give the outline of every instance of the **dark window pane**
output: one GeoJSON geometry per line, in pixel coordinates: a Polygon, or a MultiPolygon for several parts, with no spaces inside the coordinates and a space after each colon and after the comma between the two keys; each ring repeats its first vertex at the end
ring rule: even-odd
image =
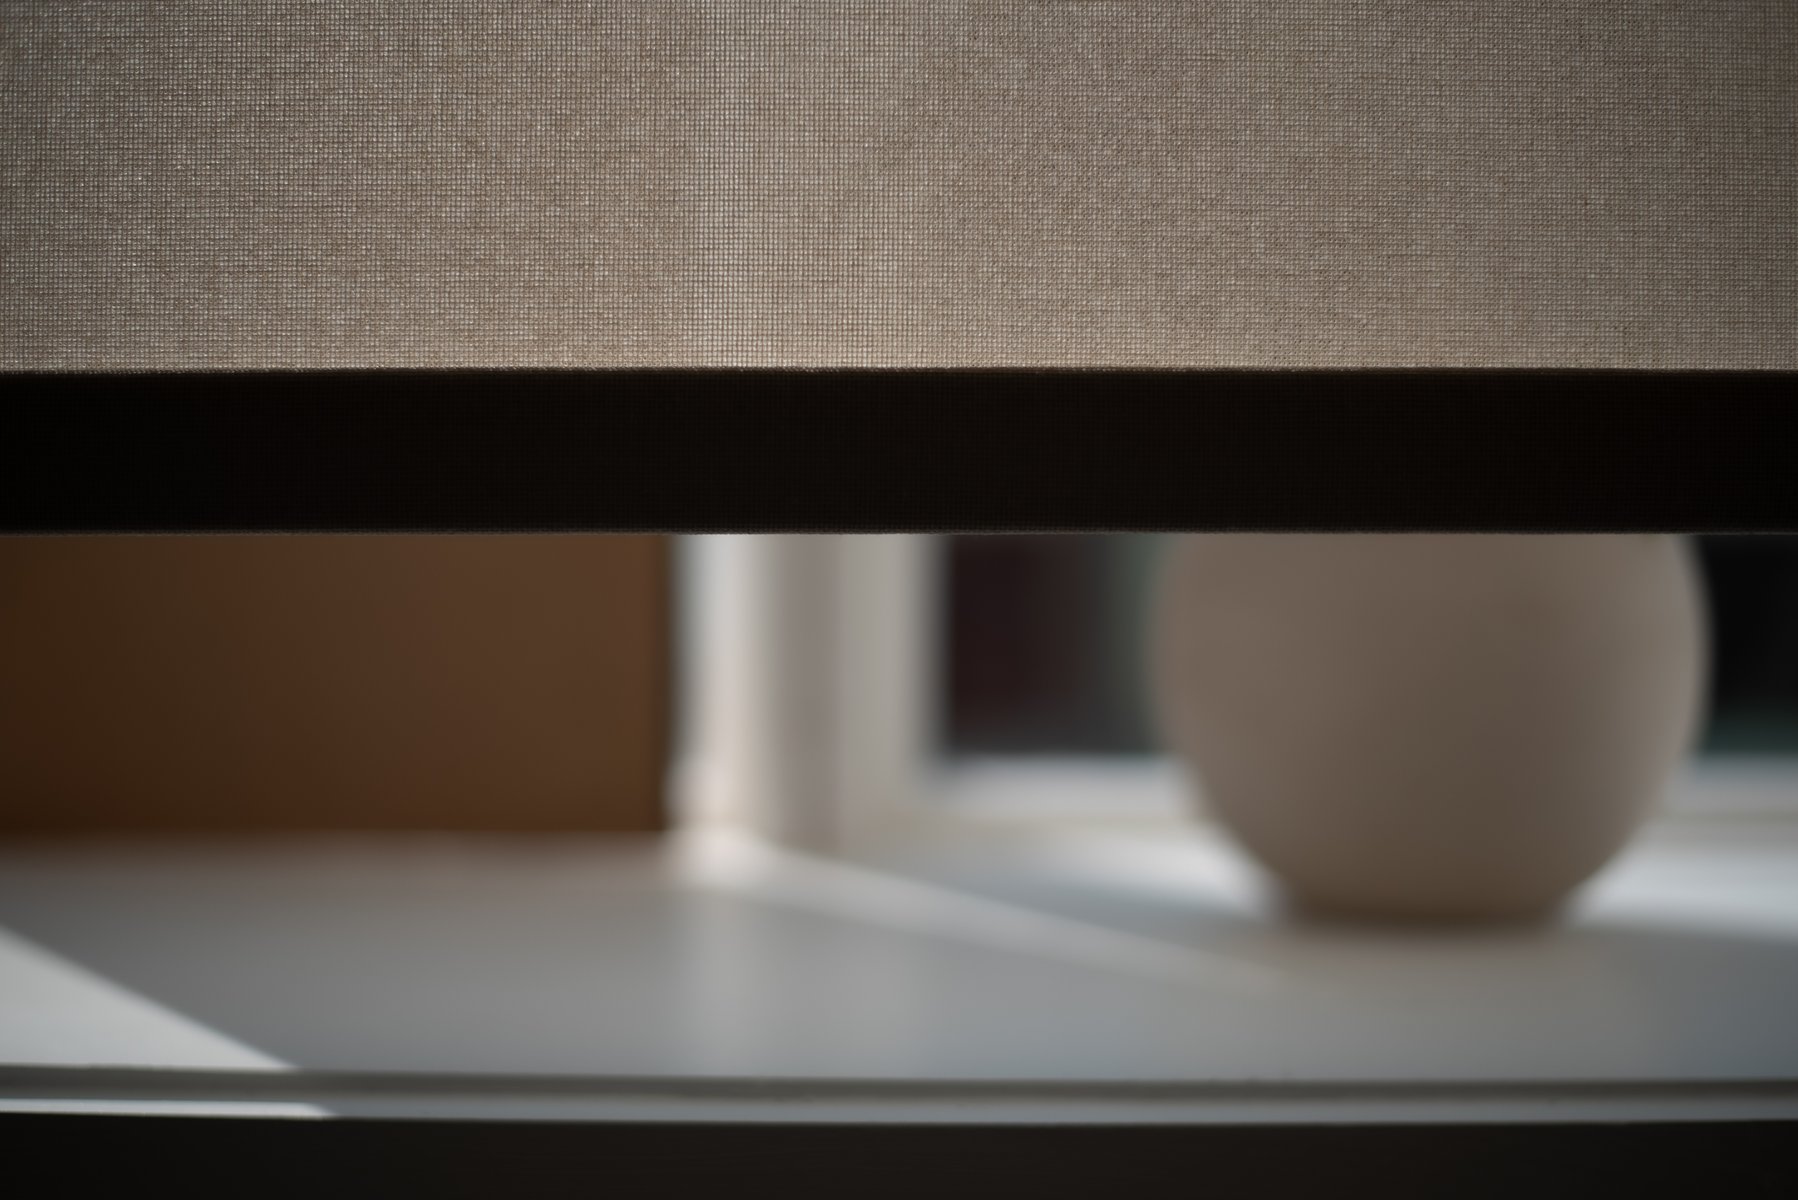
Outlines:
{"type": "Polygon", "coordinates": [[[962,535],[948,540],[948,690],[946,745],[950,753],[1043,753],[1140,754],[1153,750],[1140,644],[1143,612],[1158,539],[1151,535],[1069,535],[962,535]]]}
{"type": "Polygon", "coordinates": [[[1798,536],[1721,536],[1698,539],[1708,589],[1712,634],[1711,716],[1704,748],[1714,752],[1777,752],[1798,754],[1798,536]]]}

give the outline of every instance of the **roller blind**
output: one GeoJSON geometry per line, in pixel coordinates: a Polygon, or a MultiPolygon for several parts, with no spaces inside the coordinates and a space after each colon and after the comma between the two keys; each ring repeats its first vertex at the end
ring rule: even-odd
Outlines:
{"type": "Polygon", "coordinates": [[[1676,3],[1176,0],[753,0],[648,4],[473,0],[410,4],[108,1],[0,4],[0,366],[16,370],[554,366],[1585,367],[1798,368],[1798,7],[1784,2],[1676,3]]]}

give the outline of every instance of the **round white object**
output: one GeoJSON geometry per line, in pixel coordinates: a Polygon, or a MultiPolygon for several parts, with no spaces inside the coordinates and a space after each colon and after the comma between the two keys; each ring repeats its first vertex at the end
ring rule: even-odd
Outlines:
{"type": "Polygon", "coordinates": [[[1520,918],[1548,914],[1624,845],[1691,744],[1701,709],[1707,658],[1700,587],[1688,544],[1668,535],[1199,534],[1173,538],[1163,567],[1152,634],[1152,671],[1164,738],[1191,772],[1208,808],[1279,881],[1301,911],[1372,917],[1440,919],[1520,918]]]}

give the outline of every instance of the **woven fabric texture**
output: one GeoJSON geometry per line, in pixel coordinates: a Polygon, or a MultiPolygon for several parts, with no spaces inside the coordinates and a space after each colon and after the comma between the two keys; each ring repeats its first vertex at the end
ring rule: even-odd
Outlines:
{"type": "Polygon", "coordinates": [[[1025,0],[352,3],[348,1],[0,2],[0,367],[16,369],[391,366],[869,365],[1798,367],[1798,6],[1783,0],[1611,4],[1588,0],[1218,0],[1025,0]]]}

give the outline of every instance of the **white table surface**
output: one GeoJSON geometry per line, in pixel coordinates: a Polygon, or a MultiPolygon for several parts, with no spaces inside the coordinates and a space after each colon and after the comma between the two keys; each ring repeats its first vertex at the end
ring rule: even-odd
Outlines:
{"type": "Polygon", "coordinates": [[[0,1109],[616,1118],[927,1120],[1350,1120],[1798,1116],[1798,826],[1777,821],[1666,822],[1647,831],[1558,926],[1473,931],[1297,926],[1267,905],[1243,860],[1200,828],[1068,828],[911,844],[860,864],[801,857],[726,838],[310,838],[281,841],[12,844],[0,856],[0,1109]]]}

